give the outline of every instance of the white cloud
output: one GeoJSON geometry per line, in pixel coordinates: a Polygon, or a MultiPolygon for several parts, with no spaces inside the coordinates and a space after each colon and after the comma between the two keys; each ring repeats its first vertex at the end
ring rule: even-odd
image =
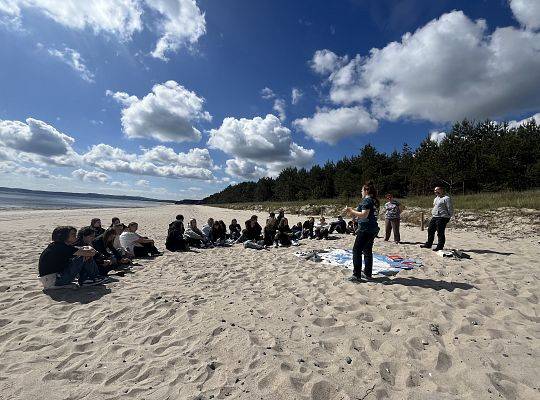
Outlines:
{"type": "Polygon", "coordinates": [[[51,56],[56,57],[76,71],[82,79],[88,82],[94,82],[94,77],[93,73],[89,71],[84,62],[84,60],[78,52],[70,48],[65,47],[64,50],[52,49],[48,49],[48,52],[51,56]]]}
{"type": "Polygon", "coordinates": [[[264,168],[259,166],[252,162],[236,158],[226,160],[226,167],[225,172],[230,175],[250,180],[255,181],[263,177],[268,175],[268,171],[264,168]]]}
{"type": "Polygon", "coordinates": [[[322,50],[317,50],[314,55],[310,63],[311,69],[315,72],[319,74],[327,74],[333,72],[348,62],[348,56],[340,57],[338,56],[330,50],[324,49],[322,50]]]}
{"type": "Polygon", "coordinates": [[[508,126],[511,128],[516,128],[522,125],[526,124],[532,120],[534,120],[539,127],[540,125],[540,113],[537,113],[537,114],[519,121],[514,120],[510,121],[509,120],[508,126]]]}
{"type": "Polygon", "coordinates": [[[522,25],[529,29],[535,30],[540,28],[540,1],[536,0],[510,0],[510,6],[515,17],[522,25]]]}
{"type": "Polygon", "coordinates": [[[302,91],[301,90],[297,88],[293,88],[291,92],[291,103],[294,105],[298,104],[303,95],[302,91]]]}
{"type": "Polygon", "coordinates": [[[45,157],[52,161],[59,160],[63,157],[68,157],[74,154],[72,146],[75,140],[72,137],[60,132],[50,125],[42,121],[31,118],[27,118],[25,123],[20,121],[0,120],[0,145],[6,148],[15,150],[21,152],[34,154],[38,156],[45,157]]]}
{"type": "Polygon", "coordinates": [[[205,17],[198,7],[195,0],[145,0],[147,5],[157,11],[163,16],[163,20],[160,25],[160,29],[163,35],[159,40],[154,51],[152,52],[152,56],[163,60],[167,60],[165,54],[172,51],[173,52],[182,46],[196,43],[200,37],[206,33],[206,26],[205,17]]]}
{"type": "Polygon", "coordinates": [[[105,183],[109,181],[110,177],[106,174],[102,172],[96,171],[89,171],[82,169],[78,169],[71,172],[73,177],[85,182],[98,182],[105,183]]]}
{"type": "Polygon", "coordinates": [[[401,42],[392,42],[382,49],[372,49],[366,58],[357,56],[336,70],[333,56],[326,54],[327,64],[318,63],[318,72],[330,73],[329,80],[331,84],[330,95],[332,101],[339,104],[369,103],[375,117],[393,120],[401,118],[412,118],[437,122],[446,122],[469,118],[494,118],[540,107],[540,34],[511,27],[497,28],[489,36],[485,20],[472,21],[460,11],[453,11],[425,25],[412,34],[408,33],[403,36],[401,42]]]}
{"type": "Polygon", "coordinates": [[[66,179],[66,177],[53,175],[48,170],[41,168],[33,167],[29,167],[23,166],[15,162],[11,161],[0,161],[0,172],[7,174],[24,175],[32,178],[53,179],[66,179]]]}
{"type": "MultiPolygon", "coordinates": [[[[280,120],[276,116],[269,114],[265,118],[257,117],[250,119],[237,119],[230,117],[224,119],[222,125],[217,129],[211,129],[208,144],[211,148],[218,149],[235,158],[227,162],[227,172],[235,171],[240,172],[254,169],[247,162],[258,165],[259,171],[264,170],[266,175],[274,175],[287,166],[305,166],[312,163],[314,155],[314,150],[305,149],[292,141],[291,132],[288,128],[282,125],[280,120]]],[[[237,172],[233,175],[241,176],[237,172]]]]}
{"type": "Polygon", "coordinates": [[[264,99],[272,99],[276,96],[272,89],[266,87],[261,90],[261,97],[264,99]]]}
{"type": "Polygon", "coordinates": [[[204,99],[180,85],[174,81],[168,81],[162,84],[153,85],[152,92],[141,99],[123,92],[114,93],[109,90],[105,93],[112,97],[124,106],[121,119],[124,133],[129,138],[151,138],[163,142],[174,142],[199,141],[202,136],[200,131],[192,125],[196,121],[211,121],[212,117],[209,113],[203,110],[204,99]]]}
{"type": "Polygon", "coordinates": [[[147,16],[157,15],[158,19],[149,25],[156,24],[161,35],[152,54],[152,56],[166,60],[166,53],[176,51],[182,46],[194,44],[206,31],[206,24],[204,15],[199,9],[195,0],[47,0],[0,0],[0,12],[12,19],[20,21],[23,9],[33,9],[42,12],[45,16],[66,27],[79,30],[90,28],[97,34],[102,32],[117,36],[122,40],[129,40],[135,32],[141,31],[144,25],[141,18],[146,9],[152,12],[147,16]]]}
{"type": "Polygon", "coordinates": [[[286,117],[286,112],[285,110],[286,106],[286,102],[282,99],[275,99],[274,101],[273,110],[278,114],[279,118],[281,121],[285,121],[286,117]]]}
{"type": "Polygon", "coordinates": [[[434,131],[430,133],[430,140],[439,144],[445,139],[447,135],[446,132],[442,132],[434,131]]]}
{"type": "Polygon", "coordinates": [[[141,179],[136,181],[135,185],[141,187],[149,187],[150,183],[148,180],[141,179]]]}
{"type": "Polygon", "coordinates": [[[137,154],[129,153],[121,149],[103,143],[92,146],[88,152],[82,155],[84,163],[108,172],[119,172],[132,174],[172,178],[186,178],[204,180],[213,180],[214,176],[210,170],[204,167],[209,165],[209,161],[205,158],[204,153],[207,149],[192,149],[187,153],[180,153],[176,154],[172,149],[168,149],[162,146],[152,149],[144,149],[142,154],[137,154]]]}
{"type": "Polygon", "coordinates": [[[350,136],[359,135],[376,131],[378,127],[378,121],[372,118],[366,110],[362,107],[346,107],[330,110],[322,110],[317,112],[313,117],[294,120],[294,125],[302,130],[316,141],[321,142],[326,142],[330,144],[334,144],[343,138],[350,136]]]}

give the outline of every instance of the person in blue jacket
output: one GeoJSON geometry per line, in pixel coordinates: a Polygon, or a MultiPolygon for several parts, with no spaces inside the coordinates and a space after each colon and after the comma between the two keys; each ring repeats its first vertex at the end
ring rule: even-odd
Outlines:
{"type": "Polygon", "coordinates": [[[353,282],[361,282],[362,272],[362,255],[364,255],[364,275],[367,280],[372,279],[373,256],[372,249],[375,238],[379,231],[377,220],[380,204],[377,198],[377,191],[371,181],[365,184],[362,188],[362,193],[363,199],[356,209],[349,207],[345,207],[344,211],[345,213],[358,219],[358,228],[353,249],[353,275],[348,279],[353,282]]]}

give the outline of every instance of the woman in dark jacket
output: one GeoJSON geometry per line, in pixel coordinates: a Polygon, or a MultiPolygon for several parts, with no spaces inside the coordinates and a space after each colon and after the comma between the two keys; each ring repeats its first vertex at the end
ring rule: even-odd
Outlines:
{"type": "Polygon", "coordinates": [[[303,223],[303,232],[302,237],[304,238],[308,238],[312,239],[314,236],[314,231],[313,233],[315,221],[313,216],[308,219],[308,220],[303,223]]]}
{"type": "Polygon", "coordinates": [[[282,246],[290,246],[292,242],[291,241],[292,231],[288,224],[288,220],[286,217],[282,217],[279,223],[277,228],[277,232],[275,236],[275,247],[282,246]]]}
{"type": "MultiPolygon", "coordinates": [[[[80,229],[77,233],[77,241],[72,245],[79,247],[88,246],[92,246],[95,238],[95,232],[92,227],[88,226],[80,229]]],[[[106,259],[100,252],[96,252],[96,253],[93,257],[94,262],[97,266],[100,275],[105,276],[112,270],[112,263],[110,259],[106,259]]]]}
{"type": "Polygon", "coordinates": [[[184,238],[185,228],[184,230],[183,220],[177,219],[169,225],[168,233],[166,240],[166,246],[167,250],[174,252],[179,251],[189,251],[189,246],[187,242],[184,238]]]}
{"type": "Polygon", "coordinates": [[[116,232],[114,228],[107,228],[103,234],[96,237],[92,242],[92,246],[96,251],[102,255],[104,259],[109,260],[113,266],[121,264],[129,264],[130,262],[129,258],[124,258],[120,252],[114,247],[114,241],[116,236],[116,232]]]}

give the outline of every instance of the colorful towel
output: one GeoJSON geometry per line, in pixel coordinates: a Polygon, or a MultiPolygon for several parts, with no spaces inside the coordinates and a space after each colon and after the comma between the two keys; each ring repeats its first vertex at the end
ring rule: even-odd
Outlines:
{"type": "MultiPolygon", "coordinates": [[[[389,255],[373,254],[373,275],[383,275],[387,276],[394,275],[403,270],[408,270],[422,266],[421,260],[406,259],[398,255],[389,255]]],[[[320,261],[327,264],[346,267],[351,270],[353,269],[352,252],[351,250],[336,249],[329,249],[320,252],[316,250],[316,257],[310,257],[302,252],[295,253],[296,256],[315,261],[320,261]]]]}

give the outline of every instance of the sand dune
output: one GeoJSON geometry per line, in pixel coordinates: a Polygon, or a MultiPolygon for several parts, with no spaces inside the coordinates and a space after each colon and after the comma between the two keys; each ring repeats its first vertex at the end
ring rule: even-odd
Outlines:
{"type": "Polygon", "coordinates": [[[105,221],[116,215],[124,222],[138,220],[141,232],[155,238],[162,249],[168,224],[178,212],[203,222],[209,216],[229,222],[234,216],[242,223],[252,213],[197,206],[164,206],[140,209],[3,212],[0,217],[0,399],[336,399],[539,399],[540,336],[538,308],[539,284],[539,236],[507,241],[472,232],[449,230],[448,247],[465,249],[473,258],[469,260],[444,259],[417,246],[426,236],[419,228],[403,227],[402,238],[410,244],[375,242],[375,251],[423,259],[425,266],[375,284],[354,284],[344,281],[349,271],[300,259],[292,254],[296,251],[329,247],[351,248],[354,237],[337,235],[338,239],[326,242],[304,240],[301,247],[254,251],[238,246],[185,253],[166,253],[105,286],[43,294],[37,279],[37,258],[49,239],[51,228],[58,224],[87,225],[95,213],[105,221]]]}

